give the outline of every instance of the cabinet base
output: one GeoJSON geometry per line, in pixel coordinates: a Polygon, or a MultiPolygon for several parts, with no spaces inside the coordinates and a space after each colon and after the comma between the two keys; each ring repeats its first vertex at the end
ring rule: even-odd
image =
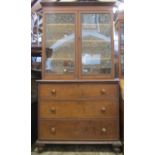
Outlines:
{"type": "Polygon", "coordinates": [[[103,145],[101,144],[106,145],[112,145],[113,150],[116,154],[117,153],[121,151],[121,147],[122,145],[121,141],[43,141],[37,140],[36,142],[38,153],[41,153],[44,149],[45,144],[65,144],[63,145],[70,144],[74,144],[72,145],[77,144],[83,144],[81,145],[85,144],[86,146],[86,144],[93,145],[98,144],[103,145]]]}

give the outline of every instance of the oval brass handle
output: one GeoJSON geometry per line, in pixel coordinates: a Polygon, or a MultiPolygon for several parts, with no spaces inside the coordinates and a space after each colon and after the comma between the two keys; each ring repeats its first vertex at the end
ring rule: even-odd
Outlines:
{"type": "Polygon", "coordinates": [[[102,132],[106,133],[105,132],[108,130],[106,128],[102,128],[102,132]]]}
{"type": "Polygon", "coordinates": [[[105,106],[104,108],[103,106],[101,109],[102,112],[105,112],[106,110],[105,106]]]}
{"type": "Polygon", "coordinates": [[[101,89],[101,94],[105,94],[106,92],[106,90],[105,89],[101,89]]]}
{"type": "Polygon", "coordinates": [[[52,134],[53,133],[57,132],[56,131],[56,130],[53,126],[51,129],[52,134]]]}
{"type": "Polygon", "coordinates": [[[52,89],[51,93],[54,94],[56,94],[56,90],[54,89],[52,89]]]}
{"type": "Polygon", "coordinates": [[[52,108],[49,110],[51,113],[55,113],[56,112],[56,108],[52,108]]]}

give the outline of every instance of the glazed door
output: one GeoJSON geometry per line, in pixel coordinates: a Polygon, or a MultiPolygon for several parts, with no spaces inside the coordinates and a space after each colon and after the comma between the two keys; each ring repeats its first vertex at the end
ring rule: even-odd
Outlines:
{"type": "Polygon", "coordinates": [[[75,59],[76,51],[76,23],[76,13],[72,12],[56,12],[52,13],[46,13],[44,16],[44,22],[45,20],[44,27],[44,34],[45,32],[44,39],[44,49],[43,55],[44,53],[43,69],[44,73],[43,74],[43,78],[48,79],[71,79],[75,78],[76,74],[76,57],[75,59]]]}
{"type": "Polygon", "coordinates": [[[82,12],[79,14],[80,18],[80,33],[81,37],[80,48],[80,61],[81,59],[80,66],[80,76],[82,79],[107,78],[113,78],[113,72],[114,74],[113,67],[113,38],[112,33],[113,35],[112,22],[112,14],[108,12],[92,12],[92,14],[90,10],[90,12],[82,12]]]}

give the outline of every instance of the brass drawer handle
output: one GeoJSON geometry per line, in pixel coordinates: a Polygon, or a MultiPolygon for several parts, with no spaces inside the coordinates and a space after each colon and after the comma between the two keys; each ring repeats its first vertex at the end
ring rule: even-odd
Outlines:
{"type": "Polygon", "coordinates": [[[106,128],[102,128],[102,132],[104,133],[108,130],[106,128]]]}
{"type": "Polygon", "coordinates": [[[56,94],[56,90],[54,89],[52,89],[51,93],[54,94],[56,94]]]}
{"type": "Polygon", "coordinates": [[[56,113],[56,108],[52,108],[48,110],[51,112],[52,113],[56,113]]]}
{"type": "Polygon", "coordinates": [[[104,112],[102,113],[106,112],[106,108],[104,107],[102,107],[101,110],[101,112],[104,112]]]}
{"type": "Polygon", "coordinates": [[[101,89],[101,94],[105,94],[106,92],[106,90],[105,89],[101,89]]]}
{"type": "Polygon", "coordinates": [[[53,127],[50,129],[51,133],[56,133],[56,129],[53,127]]]}

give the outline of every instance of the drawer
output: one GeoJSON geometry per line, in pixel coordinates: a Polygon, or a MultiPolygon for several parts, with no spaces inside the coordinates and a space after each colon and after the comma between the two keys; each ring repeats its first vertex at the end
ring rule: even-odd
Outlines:
{"type": "Polygon", "coordinates": [[[92,120],[88,119],[74,120],[67,120],[63,119],[65,120],[40,120],[39,125],[39,139],[42,140],[118,140],[119,137],[118,120],[108,120],[96,119],[92,120]]]}
{"type": "Polygon", "coordinates": [[[80,84],[79,88],[83,97],[86,98],[90,99],[92,98],[93,100],[94,96],[96,98],[104,98],[117,99],[118,97],[118,86],[115,84],[104,84],[101,83],[97,84],[80,84]]]}
{"type": "Polygon", "coordinates": [[[63,83],[59,84],[40,84],[39,87],[39,98],[43,99],[52,100],[74,100],[78,99],[85,100],[103,99],[117,99],[118,97],[118,86],[114,84],[104,84],[100,83],[96,84],[96,83],[74,84],[66,84],[63,83]]]}
{"type": "Polygon", "coordinates": [[[61,83],[63,84],[40,84],[39,87],[39,96],[40,98],[53,99],[73,99],[79,97],[79,92],[76,84],[65,84],[61,83]]]}
{"type": "Polygon", "coordinates": [[[97,101],[40,101],[39,108],[39,112],[40,118],[98,118],[113,117],[117,117],[118,109],[118,103],[114,101],[110,100],[105,100],[99,101],[95,100],[97,101]]]}

